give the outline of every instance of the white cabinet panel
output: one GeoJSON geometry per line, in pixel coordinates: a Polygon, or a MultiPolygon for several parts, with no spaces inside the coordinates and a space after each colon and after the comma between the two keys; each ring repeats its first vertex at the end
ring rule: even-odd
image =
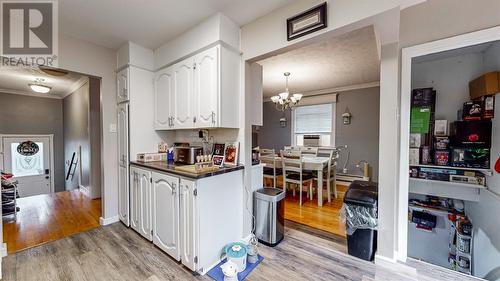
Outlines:
{"type": "Polygon", "coordinates": [[[129,208],[129,180],[128,165],[124,167],[120,165],[119,168],[118,187],[119,187],[118,191],[119,199],[119,218],[124,224],[128,226],[130,225],[129,208]]]}
{"type": "Polygon", "coordinates": [[[130,207],[131,219],[130,221],[131,227],[147,239],[151,241],[152,240],[151,215],[151,171],[133,167],[130,169],[131,179],[130,177],[131,189],[130,207]]]}
{"type": "Polygon", "coordinates": [[[195,62],[194,81],[194,97],[193,102],[196,119],[195,125],[197,128],[216,127],[218,126],[217,117],[218,119],[219,87],[219,47],[217,46],[197,54],[194,58],[195,62]]]}
{"type": "Polygon", "coordinates": [[[152,198],[153,232],[153,243],[175,259],[180,261],[179,234],[179,178],[159,173],[153,173],[152,176],[153,181],[152,185],[153,191],[152,198]]]}
{"type": "Polygon", "coordinates": [[[196,271],[197,267],[198,239],[198,221],[196,187],[195,182],[187,180],[181,179],[180,184],[180,224],[181,228],[180,233],[181,259],[183,264],[191,270],[196,271]]]}
{"type": "Polygon", "coordinates": [[[155,86],[155,129],[159,130],[171,128],[173,126],[172,121],[171,114],[171,110],[172,104],[170,99],[173,97],[174,83],[172,67],[162,70],[156,74],[154,82],[155,86]]]}
{"type": "Polygon", "coordinates": [[[126,68],[117,73],[117,103],[119,103],[124,102],[129,100],[129,70],[130,69],[126,68]]]}
{"type": "Polygon", "coordinates": [[[119,161],[119,166],[124,166],[128,165],[129,161],[129,121],[128,104],[124,103],[118,105],[117,128],[118,143],[119,161]]]}
{"type": "Polygon", "coordinates": [[[177,128],[194,128],[194,118],[192,102],[193,98],[193,59],[189,58],[173,66],[174,89],[171,102],[172,102],[172,112],[174,127],[177,128]]]}
{"type": "Polygon", "coordinates": [[[130,171],[130,178],[129,182],[130,186],[130,200],[129,198],[130,206],[130,227],[139,233],[140,217],[140,209],[138,181],[139,177],[139,169],[131,166],[130,171]]]}

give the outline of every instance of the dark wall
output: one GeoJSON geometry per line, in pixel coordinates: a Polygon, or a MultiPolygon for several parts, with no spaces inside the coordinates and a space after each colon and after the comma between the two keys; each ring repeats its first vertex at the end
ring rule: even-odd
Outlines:
{"type": "Polygon", "coordinates": [[[258,144],[261,148],[265,148],[270,149],[274,148],[277,152],[281,150],[287,145],[291,145],[291,112],[288,110],[284,112],[277,111],[274,104],[271,102],[267,102],[263,104],[263,120],[264,126],[260,127],[258,134],[258,144]],[[283,117],[287,118],[287,123],[286,127],[281,127],[279,120],[283,117]]]}
{"type": "Polygon", "coordinates": [[[64,178],[64,161],[63,138],[63,108],[61,99],[44,98],[15,94],[0,93],[0,134],[28,134],[32,135],[41,134],[54,134],[54,172],[55,192],[65,191],[64,178]]]}

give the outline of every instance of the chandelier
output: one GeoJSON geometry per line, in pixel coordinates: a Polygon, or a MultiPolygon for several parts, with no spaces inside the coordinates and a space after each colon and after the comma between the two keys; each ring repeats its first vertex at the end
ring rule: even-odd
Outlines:
{"type": "Polygon", "coordinates": [[[294,94],[290,96],[289,90],[288,87],[288,79],[290,75],[289,71],[284,73],[284,74],[286,81],[285,87],[285,91],[277,95],[271,97],[272,102],[275,103],[276,109],[280,111],[284,111],[287,109],[291,109],[298,104],[301,99],[303,95],[301,94],[294,94]]]}

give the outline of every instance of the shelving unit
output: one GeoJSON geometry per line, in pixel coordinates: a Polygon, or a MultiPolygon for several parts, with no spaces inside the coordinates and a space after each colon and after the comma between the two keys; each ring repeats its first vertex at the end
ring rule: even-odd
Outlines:
{"type": "MultiPolygon", "coordinates": [[[[17,214],[18,210],[17,203],[18,191],[17,184],[14,184],[12,188],[7,188],[1,187],[2,199],[2,217],[8,216],[12,216],[13,215],[15,220],[17,220],[17,214]],[[4,205],[13,205],[13,211],[5,212],[3,211],[4,207],[4,205]],[[4,200],[4,197],[7,197],[7,195],[12,193],[12,199],[7,199],[4,200]]],[[[10,194],[8,197],[10,198],[10,194]]]]}
{"type": "Polygon", "coordinates": [[[474,171],[483,173],[486,176],[492,176],[493,174],[492,170],[490,169],[473,168],[457,167],[449,166],[429,165],[418,164],[416,165],[409,165],[412,167],[424,167],[431,168],[450,169],[459,170],[474,171]]]}
{"type": "Polygon", "coordinates": [[[480,191],[487,188],[484,186],[471,184],[451,182],[433,180],[429,180],[416,178],[409,178],[409,192],[415,194],[430,195],[448,198],[457,199],[468,201],[479,202],[479,197],[480,191]]]}

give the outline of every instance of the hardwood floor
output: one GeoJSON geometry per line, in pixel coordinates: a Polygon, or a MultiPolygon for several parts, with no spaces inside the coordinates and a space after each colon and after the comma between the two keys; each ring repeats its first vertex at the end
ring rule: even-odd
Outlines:
{"type": "MultiPolygon", "coordinates": [[[[285,219],[314,228],[338,235],[346,238],[345,228],[345,224],[340,221],[339,216],[343,201],[343,196],[347,188],[346,186],[338,185],[337,188],[339,194],[339,198],[332,198],[332,202],[328,203],[326,199],[326,191],[323,192],[325,200],[322,207],[318,207],[317,202],[317,196],[312,200],[307,199],[306,194],[303,192],[303,205],[299,206],[299,199],[298,192],[294,198],[291,192],[287,192],[287,195],[285,199],[285,219]]],[[[282,184],[280,177],[276,185],[281,188],[282,184]]]]}
{"type": "MultiPolygon", "coordinates": [[[[168,280],[212,280],[207,276],[197,276],[168,256],[132,230],[119,223],[97,228],[56,241],[10,255],[3,259],[3,281],[14,281],[49,280],[53,281],[86,280],[143,280],[147,281],[168,280]]],[[[343,253],[346,249],[344,245],[291,228],[286,226],[285,240],[273,248],[260,245],[259,250],[265,259],[250,275],[247,280],[291,281],[298,280],[357,280],[361,281],[390,280],[424,280],[428,281],[437,280],[475,280],[468,277],[419,263],[418,267],[409,267],[403,264],[379,265],[354,258],[343,253]]]]}
{"type": "Polygon", "coordinates": [[[21,208],[15,221],[12,216],[3,218],[3,240],[7,245],[8,253],[12,253],[48,242],[56,240],[78,233],[86,231],[99,226],[99,219],[101,216],[101,199],[92,200],[77,190],[44,195],[40,195],[18,199],[18,206],[21,208]]]}

